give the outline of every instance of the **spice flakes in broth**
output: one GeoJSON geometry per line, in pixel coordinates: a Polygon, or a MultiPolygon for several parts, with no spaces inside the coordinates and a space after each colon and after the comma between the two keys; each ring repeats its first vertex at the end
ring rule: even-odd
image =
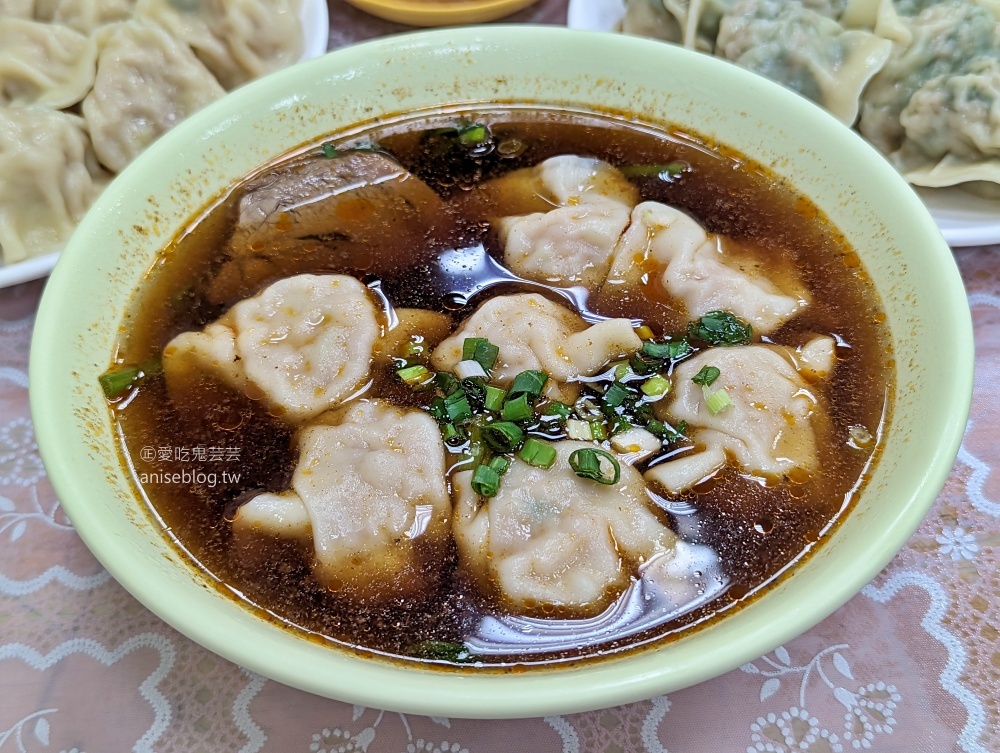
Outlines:
{"type": "MultiPolygon", "coordinates": [[[[367,653],[438,664],[464,662],[478,670],[522,664],[556,663],[604,656],[669,639],[748,601],[809,553],[849,509],[877,452],[893,389],[887,333],[876,293],[851,248],[813,205],[758,164],[688,133],[656,128],[592,113],[513,106],[428,114],[338,135],[268,165],[226,194],[173,243],[138,291],[116,362],[139,369],[111,402],[137,482],[172,540],[246,605],[314,638],[367,653]],[[722,248],[755,274],[800,279],[811,303],[754,342],[797,347],[816,334],[835,340],[836,368],[815,390],[824,422],[813,471],[762,476],[734,463],[675,494],[648,483],[651,517],[679,536],[688,557],[688,597],[668,599],[636,573],[590,610],[527,600],[517,609],[495,583],[464,566],[453,535],[433,543],[413,538],[403,595],[373,601],[354,597],[315,575],[311,540],[234,534],[241,506],[262,492],[288,491],[299,458],[295,421],[267,401],[253,383],[241,390],[208,373],[190,373],[181,389],[169,389],[159,363],[166,345],[180,333],[202,329],[276,281],[303,274],[345,274],[366,283],[383,334],[400,308],[434,311],[429,330],[376,351],[368,377],[347,404],[376,398],[398,407],[429,410],[440,389],[415,389],[396,376],[400,367],[427,364],[431,347],[456,330],[488,299],[538,291],[561,306],[567,301],[538,282],[497,284],[467,301],[453,291],[437,266],[442,253],[479,248],[504,262],[503,234],[496,218],[553,210],[553,201],[537,192],[500,190],[501,178],[559,155],[595,157],[621,170],[635,201],[660,202],[682,210],[721,238],[722,248]],[[399,186],[339,202],[334,220],[313,217],[307,200],[293,212],[262,213],[259,227],[240,225],[240,200],[257,186],[308,180],[352,165],[369,171],[368,186],[401,179],[399,186]],[[256,232],[269,223],[276,236],[256,232]]],[[[679,340],[694,317],[670,295],[649,259],[636,258],[643,266],[637,283],[610,295],[598,285],[585,300],[591,313],[642,320],[657,343],[679,340]]],[[[640,473],[694,453],[697,443],[673,421],[659,451],[635,464],[640,473]]],[[[476,464],[462,428],[446,445],[447,493],[455,502],[458,473],[476,464]]],[[[624,372],[614,364],[570,385],[576,395],[598,403],[624,372]]],[[[521,424],[529,438],[558,441],[568,438],[568,422],[534,416],[521,424]]],[[[714,350],[690,336],[691,351],[656,364],[674,382],[686,360],[714,350]]],[[[653,398],[637,393],[641,380],[631,384],[643,422],[662,419],[653,398]]],[[[622,410],[610,410],[597,421],[614,433],[622,410]]],[[[476,403],[474,414],[498,418],[476,403]]],[[[539,395],[539,406],[551,405],[551,396],[539,395]]],[[[594,447],[610,448],[598,435],[594,447]]],[[[457,525],[457,512],[442,523],[457,525]]]]}

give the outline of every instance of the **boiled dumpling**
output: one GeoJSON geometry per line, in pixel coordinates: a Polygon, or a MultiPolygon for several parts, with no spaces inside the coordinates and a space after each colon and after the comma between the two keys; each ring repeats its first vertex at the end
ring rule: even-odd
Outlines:
{"type": "Polygon", "coordinates": [[[5,263],[9,264],[34,256],[58,250],[102,188],[107,177],[100,169],[88,138],[83,119],[67,113],[34,107],[0,107],[0,175],[11,177],[0,182],[0,249],[5,263]]]}
{"type": "Polygon", "coordinates": [[[261,281],[316,268],[318,259],[327,256],[334,263],[382,275],[397,264],[396,248],[405,243],[415,255],[446,217],[444,203],[427,185],[386,154],[368,150],[354,150],[329,159],[314,159],[280,170],[266,171],[249,181],[239,204],[239,214],[228,251],[229,261],[221,269],[210,291],[214,300],[226,301],[258,286],[261,281]],[[385,219],[377,223],[362,221],[377,214],[385,219]]]}
{"type": "Polygon", "coordinates": [[[633,209],[631,224],[619,243],[602,294],[612,295],[640,284],[640,278],[650,268],[654,269],[667,293],[683,303],[690,318],[694,319],[713,311],[729,311],[752,325],[755,333],[766,334],[778,328],[808,304],[807,293],[792,271],[767,270],[767,277],[752,260],[730,253],[731,246],[724,245],[721,238],[709,234],[692,218],[679,210],[657,202],[644,202],[633,209]]]}
{"type": "Polygon", "coordinates": [[[401,410],[385,402],[363,400],[326,416],[300,430],[297,441],[299,457],[288,493],[260,495],[241,508],[234,525],[243,534],[255,532],[296,539],[312,539],[315,555],[313,569],[318,580],[331,589],[361,600],[389,600],[420,591],[433,579],[448,542],[451,504],[445,485],[444,451],[437,423],[422,410],[401,410]]]}
{"type": "Polygon", "coordinates": [[[83,102],[83,112],[99,158],[111,170],[120,171],[136,156],[160,136],[186,117],[222,96],[225,92],[208,70],[196,59],[189,49],[156,26],[129,21],[102,27],[96,34],[100,51],[96,79],[93,89],[83,102]]]}
{"type": "Polygon", "coordinates": [[[845,124],[852,125],[857,118],[861,94],[869,80],[884,66],[892,50],[892,43],[864,30],[845,31],[836,21],[805,6],[796,0],[785,2],[781,0],[740,0],[723,16],[718,37],[717,53],[741,66],[780,83],[821,105],[845,124]]]}
{"type": "Polygon", "coordinates": [[[817,432],[826,420],[820,396],[811,383],[829,376],[835,365],[834,341],[829,337],[816,337],[798,350],[780,346],[755,345],[739,347],[720,347],[705,351],[680,364],[674,372],[674,390],[670,401],[656,411],[671,421],[685,421],[692,427],[690,434],[699,449],[693,454],[657,465],[646,473],[646,478],[655,481],[672,493],[677,493],[712,474],[724,464],[728,454],[744,471],[768,477],[780,477],[797,470],[809,473],[817,469],[817,432]],[[691,379],[707,366],[715,366],[721,373],[708,390],[725,389],[733,404],[714,415],[708,410],[703,388],[691,379]]]}
{"type": "Polygon", "coordinates": [[[31,19],[35,0],[0,0],[0,18],[12,18],[31,19]]]}
{"type": "Polygon", "coordinates": [[[642,476],[632,467],[622,464],[620,482],[607,486],[575,475],[567,460],[575,450],[596,448],[592,443],[567,440],[553,443],[558,458],[550,469],[539,469],[515,458],[495,497],[482,501],[470,486],[472,471],[459,472],[452,478],[456,496],[454,530],[461,564],[488,592],[493,592],[520,614],[552,615],[553,609],[578,616],[597,613],[615,599],[649,561],[670,558],[677,538],[673,532],[652,513],[642,476]]]}
{"type": "Polygon", "coordinates": [[[177,38],[188,44],[199,58],[228,90],[258,77],[294,63],[302,53],[304,36],[299,11],[302,0],[187,0],[181,3],[170,0],[139,0],[136,12],[136,17],[161,25],[177,38]]]}
{"type": "Polygon", "coordinates": [[[126,20],[131,17],[137,0],[35,0],[34,15],[37,20],[64,25],[88,35],[101,26],[111,23],[126,20]]]}
{"type": "Polygon", "coordinates": [[[59,109],[69,107],[81,101],[88,93],[94,81],[97,46],[93,40],[69,28],[20,19],[0,17],[0,104],[37,104],[59,109]]]}
{"type": "Polygon", "coordinates": [[[336,405],[353,394],[368,376],[376,341],[380,334],[380,321],[369,290],[355,278],[342,275],[301,275],[276,282],[254,297],[242,301],[202,331],[178,334],[164,349],[163,365],[169,389],[179,389],[191,379],[207,374],[233,388],[264,399],[274,413],[293,423],[307,420],[336,405]]]}
{"type": "Polygon", "coordinates": [[[465,321],[456,333],[442,342],[433,352],[432,359],[436,369],[451,371],[462,358],[463,342],[470,337],[484,337],[499,347],[499,356],[492,374],[493,381],[506,385],[519,373],[526,370],[543,370],[550,376],[545,393],[553,397],[565,396],[561,385],[583,375],[593,375],[610,360],[633,352],[643,345],[628,319],[613,319],[589,326],[576,314],[537,294],[522,294],[493,298],[482,305],[465,321]]]}
{"type": "Polygon", "coordinates": [[[497,224],[507,266],[521,277],[562,285],[580,284],[590,287],[598,286],[605,277],[614,247],[629,221],[629,212],[638,199],[637,190],[614,168],[600,160],[572,155],[560,155],[500,179],[507,186],[521,185],[521,189],[543,199],[556,207],[547,211],[501,218],[497,224]]]}

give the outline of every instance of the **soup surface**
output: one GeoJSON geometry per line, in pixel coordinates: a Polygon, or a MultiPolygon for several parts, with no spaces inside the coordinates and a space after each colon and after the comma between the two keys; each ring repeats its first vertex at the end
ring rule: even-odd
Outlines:
{"type": "MultiPolygon", "coordinates": [[[[890,410],[892,358],[878,298],[856,255],[816,208],[758,164],[688,133],[639,125],[599,114],[513,107],[428,114],[333,136],[265,166],[206,209],[161,256],[138,295],[105,388],[138,484],[171,539],[234,597],[265,616],[321,641],[392,657],[481,668],[590,659],[671,638],[752,599],[815,548],[849,507],[878,451],[890,410]],[[331,346],[344,385],[321,408],[287,408],[238,353],[210,363],[181,333],[229,332],[254,321],[291,314],[307,288],[295,287],[267,311],[265,297],[303,275],[344,275],[358,280],[357,311],[374,311],[373,328],[353,330],[331,346]],[[390,516],[385,499],[408,516],[402,528],[319,520],[321,509],[341,518],[367,515],[358,487],[388,486],[370,514],[390,516]],[[531,345],[532,368],[515,368],[496,332],[524,343],[538,323],[553,327],[549,343],[531,345]],[[403,465],[376,465],[376,478],[359,481],[378,441],[367,435],[385,421],[403,465]],[[692,290],[705,292],[700,264],[736,271],[737,279],[699,301],[692,290]],[[779,426],[759,453],[728,419],[779,426]],[[741,287],[748,279],[776,300],[758,320],[741,287]],[[346,559],[336,549],[367,526],[382,543],[357,545],[346,559]],[[497,282],[498,273],[480,251],[529,280],[497,282]],[[533,372],[544,384],[524,390],[520,372],[533,372]],[[564,197],[554,186],[559,180],[585,190],[564,197]],[[307,460],[322,474],[309,492],[307,460]],[[544,369],[544,347],[557,354],[555,367],[544,369]],[[427,483],[409,495],[399,490],[419,478],[427,483]],[[335,197],[323,186],[337,172],[335,197]]],[[[315,364],[296,354],[274,367],[294,390],[315,364]]],[[[284,346],[297,337],[294,323],[269,333],[261,347],[284,346]]],[[[341,314],[300,304],[309,327],[341,314]]]]}

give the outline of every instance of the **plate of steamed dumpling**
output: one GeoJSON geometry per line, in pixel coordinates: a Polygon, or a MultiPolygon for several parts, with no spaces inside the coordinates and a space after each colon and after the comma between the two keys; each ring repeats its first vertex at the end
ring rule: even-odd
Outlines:
{"type": "Polygon", "coordinates": [[[250,80],[326,51],[328,23],[326,3],[315,0],[0,0],[0,288],[46,275],[54,266],[60,248],[103,187],[150,143],[190,114],[250,80]]]}
{"type": "Polygon", "coordinates": [[[991,0],[589,0],[570,0],[569,25],[576,28],[611,29],[665,40],[721,57],[778,82],[821,105],[842,122],[853,127],[883,153],[920,194],[949,244],[957,246],[1000,242],[1000,120],[995,116],[1000,100],[1000,2],[991,0]]]}

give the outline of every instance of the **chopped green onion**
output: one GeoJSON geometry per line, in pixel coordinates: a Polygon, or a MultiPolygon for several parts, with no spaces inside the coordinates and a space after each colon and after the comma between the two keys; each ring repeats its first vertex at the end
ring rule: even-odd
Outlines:
{"type": "Polygon", "coordinates": [[[522,394],[512,399],[508,397],[503,406],[502,412],[502,416],[505,421],[528,421],[534,417],[534,412],[526,394],[522,394]]]}
{"type": "Polygon", "coordinates": [[[651,329],[648,325],[643,324],[638,327],[634,328],[635,333],[640,339],[645,340],[649,340],[653,339],[655,335],[651,329]]]}
{"type": "Polygon", "coordinates": [[[645,382],[640,388],[644,395],[650,397],[659,397],[668,393],[671,388],[671,383],[669,379],[661,375],[656,375],[645,382]]]}
{"type": "Polygon", "coordinates": [[[676,360],[688,354],[693,350],[689,342],[685,339],[668,342],[668,354],[670,358],[676,360]]]}
{"type": "Polygon", "coordinates": [[[653,419],[646,426],[646,430],[658,437],[669,442],[675,442],[683,438],[687,427],[686,421],[679,423],[676,428],[669,425],[661,421],[653,419]]]}
{"type": "Polygon", "coordinates": [[[656,343],[649,341],[643,343],[639,353],[650,359],[657,359],[664,360],[670,357],[670,343],[656,343]]]}
{"type": "Polygon", "coordinates": [[[524,432],[520,427],[509,421],[500,421],[482,425],[480,431],[483,440],[490,449],[499,453],[508,453],[516,451],[522,444],[524,440],[524,432]]]}
{"type": "Polygon", "coordinates": [[[498,412],[502,411],[504,401],[507,393],[503,389],[492,386],[486,386],[486,390],[484,402],[484,407],[488,410],[494,412],[498,412]]]}
{"type": "Polygon", "coordinates": [[[653,418],[653,407],[652,403],[646,402],[642,402],[637,405],[633,411],[635,418],[642,422],[647,422],[653,418]]]}
{"type": "Polygon", "coordinates": [[[341,156],[341,154],[331,143],[326,143],[322,145],[322,151],[325,157],[330,158],[335,158],[341,156]]]}
{"type": "Polygon", "coordinates": [[[444,399],[440,397],[435,397],[429,404],[427,409],[431,416],[440,422],[446,421],[448,418],[448,413],[444,399]]]}
{"type": "Polygon", "coordinates": [[[688,325],[688,335],[712,345],[745,345],[751,341],[752,333],[752,326],[744,322],[730,312],[720,311],[712,311],[688,325]]]}
{"type": "Polygon", "coordinates": [[[664,164],[630,165],[619,168],[622,174],[628,177],[657,177],[663,180],[670,180],[679,176],[684,173],[688,166],[682,162],[673,162],[664,164]]]}
{"type": "Polygon", "coordinates": [[[487,498],[495,497],[498,492],[500,481],[500,474],[495,470],[486,464],[481,464],[475,468],[471,482],[471,486],[475,493],[482,497],[487,498]]]}
{"type": "Polygon", "coordinates": [[[438,388],[446,396],[450,395],[458,389],[459,385],[459,380],[451,373],[443,371],[438,371],[435,376],[435,383],[438,388]]]}
{"type": "Polygon", "coordinates": [[[509,458],[503,455],[499,455],[492,458],[487,464],[494,471],[501,476],[509,469],[511,462],[509,458]]]}
{"type": "Polygon", "coordinates": [[[488,373],[477,360],[464,360],[457,363],[454,368],[454,372],[459,379],[463,380],[471,378],[479,378],[484,380],[488,378],[488,373]]]}
{"type": "Polygon", "coordinates": [[[431,371],[425,366],[420,364],[399,369],[395,373],[407,384],[412,387],[422,386],[428,382],[434,377],[431,371]]]}
{"type": "Polygon", "coordinates": [[[135,383],[140,379],[143,373],[139,367],[132,367],[103,374],[99,377],[99,381],[105,396],[109,400],[113,400],[120,397],[135,383]]]}
{"type": "Polygon", "coordinates": [[[627,388],[617,383],[611,385],[605,393],[603,399],[604,404],[612,408],[620,407],[633,393],[627,388]]]}
{"type": "Polygon", "coordinates": [[[499,355],[499,347],[491,343],[485,338],[465,338],[463,345],[463,361],[473,360],[479,363],[486,372],[490,371],[494,366],[499,355]]]}
{"type": "Polygon", "coordinates": [[[464,441],[465,438],[464,433],[459,430],[454,424],[446,423],[441,427],[443,439],[446,443],[450,443],[454,441],[464,441]]]}
{"type": "Polygon", "coordinates": [[[608,438],[608,435],[606,427],[604,423],[600,421],[591,421],[590,424],[591,435],[594,440],[602,441],[608,438]]]}
{"type": "Polygon", "coordinates": [[[599,449],[582,448],[571,453],[568,460],[571,468],[578,476],[592,480],[604,485],[613,485],[619,481],[621,472],[619,463],[610,453],[599,449]],[[603,473],[600,463],[602,457],[613,465],[613,476],[609,480],[603,473]]]}
{"type": "Polygon", "coordinates": [[[631,356],[629,360],[629,366],[634,373],[641,375],[645,375],[651,373],[659,368],[662,364],[662,359],[650,358],[646,357],[641,351],[636,351],[631,356]]]}
{"type": "Polygon", "coordinates": [[[588,395],[585,395],[577,400],[574,405],[574,409],[576,414],[580,419],[587,420],[603,419],[604,414],[600,406],[594,398],[588,395]]]}
{"type": "Polygon", "coordinates": [[[709,386],[720,376],[721,372],[717,367],[711,366],[704,366],[691,380],[696,384],[704,386],[709,386]]]}
{"type": "Polygon", "coordinates": [[[623,416],[617,415],[612,418],[612,425],[610,431],[612,435],[617,434],[630,429],[634,426],[623,416]]]}
{"type": "Polygon", "coordinates": [[[408,341],[404,350],[407,357],[414,357],[424,355],[426,348],[422,337],[418,335],[413,337],[408,341]]]}
{"type": "Polygon", "coordinates": [[[566,423],[567,436],[571,439],[586,441],[593,440],[592,424],[586,421],[574,419],[568,419],[566,423]]]}
{"type": "Polygon", "coordinates": [[[458,138],[461,143],[469,145],[476,145],[484,143],[488,140],[488,132],[486,126],[481,124],[474,124],[467,126],[458,129],[458,138]]]}
{"type": "Polygon", "coordinates": [[[464,391],[458,390],[443,400],[449,418],[452,422],[459,423],[472,418],[472,410],[464,391]]]}
{"type": "Polygon", "coordinates": [[[486,384],[484,379],[476,377],[470,377],[462,380],[460,384],[471,404],[480,405],[484,405],[486,394],[486,384]]]}
{"type": "Polygon", "coordinates": [[[559,401],[552,400],[545,408],[542,415],[549,416],[557,416],[565,421],[572,413],[572,409],[567,405],[559,401]]]}
{"type": "Polygon", "coordinates": [[[712,393],[706,385],[703,389],[706,407],[713,416],[717,415],[725,409],[734,405],[734,403],[725,389],[720,389],[712,393]]]}
{"type": "Polygon", "coordinates": [[[508,398],[515,398],[521,395],[527,395],[532,402],[539,397],[548,379],[546,372],[537,370],[527,370],[517,374],[508,392],[508,398]]]}
{"type": "Polygon", "coordinates": [[[630,366],[626,363],[619,363],[615,368],[614,373],[614,377],[615,381],[623,381],[630,373],[630,366]]]}
{"type": "Polygon", "coordinates": [[[426,640],[416,645],[411,652],[416,656],[425,659],[446,661],[454,663],[464,663],[477,660],[476,655],[471,652],[465,644],[434,640],[426,640]]]}
{"type": "Polygon", "coordinates": [[[529,437],[525,442],[518,455],[523,461],[533,466],[546,469],[551,467],[555,461],[556,457],[556,450],[551,446],[531,437],[529,437]]]}

